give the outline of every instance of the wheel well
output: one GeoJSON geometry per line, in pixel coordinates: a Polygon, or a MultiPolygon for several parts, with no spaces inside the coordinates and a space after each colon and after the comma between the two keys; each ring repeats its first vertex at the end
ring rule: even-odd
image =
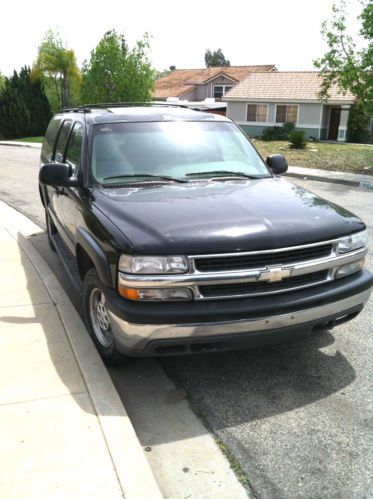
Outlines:
{"type": "Polygon", "coordinates": [[[83,281],[86,274],[91,268],[95,268],[94,264],[92,260],[87,253],[83,248],[83,247],[78,244],[76,248],[76,258],[79,271],[79,274],[82,281],[83,281]]]}

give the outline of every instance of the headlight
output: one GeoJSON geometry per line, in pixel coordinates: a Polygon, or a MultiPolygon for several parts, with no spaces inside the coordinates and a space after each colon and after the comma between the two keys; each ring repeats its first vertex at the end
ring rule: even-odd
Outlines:
{"type": "Polygon", "coordinates": [[[184,256],[141,256],[121,255],[119,262],[119,271],[132,274],[164,274],[185,273],[189,270],[188,259],[184,256]]]}
{"type": "Polygon", "coordinates": [[[368,235],[367,230],[365,230],[339,239],[338,244],[338,249],[339,253],[344,253],[352,251],[367,246],[368,240],[368,235]]]}
{"type": "Polygon", "coordinates": [[[190,289],[186,288],[128,288],[119,284],[118,290],[121,296],[128,299],[138,301],[187,301],[192,300],[192,293],[190,289]]]}

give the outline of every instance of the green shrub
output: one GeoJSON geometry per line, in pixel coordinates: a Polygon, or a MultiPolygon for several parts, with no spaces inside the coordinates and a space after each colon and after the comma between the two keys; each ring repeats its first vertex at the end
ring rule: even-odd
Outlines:
{"type": "Polygon", "coordinates": [[[286,123],[280,127],[276,126],[272,127],[268,127],[263,130],[261,138],[266,141],[288,140],[290,134],[295,128],[295,123],[286,123]]]}
{"type": "Polygon", "coordinates": [[[287,123],[285,123],[282,127],[283,132],[285,137],[284,140],[287,140],[289,137],[291,132],[293,132],[295,128],[295,123],[291,122],[287,123]]]}
{"type": "Polygon", "coordinates": [[[292,148],[299,149],[303,149],[305,148],[307,143],[305,135],[305,132],[301,130],[294,130],[289,134],[289,138],[288,139],[290,143],[292,148]]]}
{"type": "Polygon", "coordinates": [[[265,141],[270,141],[275,140],[275,131],[276,127],[268,127],[263,130],[261,138],[265,141]]]}

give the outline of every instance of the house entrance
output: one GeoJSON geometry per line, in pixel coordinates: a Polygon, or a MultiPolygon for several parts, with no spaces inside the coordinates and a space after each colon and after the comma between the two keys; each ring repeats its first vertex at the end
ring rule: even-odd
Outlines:
{"type": "Polygon", "coordinates": [[[329,127],[328,138],[330,140],[336,140],[338,139],[338,135],[340,120],[341,112],[341,108],[332,108],[331,110],[329,127]]]}

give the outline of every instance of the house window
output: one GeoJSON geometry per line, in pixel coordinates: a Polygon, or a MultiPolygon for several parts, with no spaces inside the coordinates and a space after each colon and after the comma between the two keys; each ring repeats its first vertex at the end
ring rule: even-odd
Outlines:
{"type": "Polygon", "coordinates": [[[278,105],[276,111],[276,123],[297,123],[298,110],[298,106],[296,105],[278,105]]]}
{"type": "Polygon", "coordinates": [[[220,98],[234,86],[232,85],[214,85],[214,93],[213,97],[216,98],[220,98]]]}
{"type": "Polygon", "coordinates": [[[252,122],[267,122],[267,115],[268,105],[266,104],[248,104],[247,109],[247,121],[252,122]]]}

